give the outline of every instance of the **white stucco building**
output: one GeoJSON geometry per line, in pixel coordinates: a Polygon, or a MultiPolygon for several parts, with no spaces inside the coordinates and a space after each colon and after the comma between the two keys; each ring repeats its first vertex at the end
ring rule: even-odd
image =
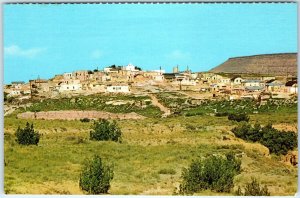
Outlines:
{"type": "Polygon", "coordinates": [[[71,91],[75,91],[82,90],[82,83],[81,85],[80,80],[72,80],[74,81],[69,81],[60,83],[58,86],[58,91],[60,92],[71,91]]]}

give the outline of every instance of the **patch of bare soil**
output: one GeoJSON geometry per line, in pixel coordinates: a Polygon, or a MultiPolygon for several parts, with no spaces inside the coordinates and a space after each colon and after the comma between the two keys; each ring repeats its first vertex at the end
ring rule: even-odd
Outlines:
{"type": "Polygon", "coordinates": [[[118,119],[122,120],[125,119],[144,119],[145,117],[134,112],[124,114],[118,113],[114,113],[99,111],[80,111],[70,110],[68,111],[57,111],[37,112],[26,112],[18,114],[17,117],[21,119],[35,119],[56,120],[77,120],[85,118],[92,119],[118,119]]]}
{"type": "Polygon", "coordinates": [[[290,124],[283,123],[279,124],[274,124],[273,127],[279,130],[290,131],[298,132],[297,131],[297,123],[294,124],[290,124]]]}

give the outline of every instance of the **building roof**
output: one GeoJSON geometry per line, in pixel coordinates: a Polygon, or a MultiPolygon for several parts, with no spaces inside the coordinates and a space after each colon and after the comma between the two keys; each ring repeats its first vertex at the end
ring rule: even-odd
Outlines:
{"type": "Polygon", "coordinates": [[[262,90],[265,88],[262,86],[248,86],[244,88],[247,90],[251,90],[249,91],[258,90],[262,90]]]}
{"type": "Polygon", "coordinates": [[[270,86],[284,86],[284,83],[278,82],[271,82],[273,83],[268,83],[265,85],[270,86]]]}
{"type": "Polygon", "coordinates": [[[261,80],[251,79],[247,80],[244,80],[243,83],[252,83],[259,82],[257,83],[263,82],[261,80]]]}
{"type": "Polygon", "coordinates": [[[297,81],[289,81],[287,82],[286,82],[285,86],[294,86],[292,85],[297,84],[297,81]]]}

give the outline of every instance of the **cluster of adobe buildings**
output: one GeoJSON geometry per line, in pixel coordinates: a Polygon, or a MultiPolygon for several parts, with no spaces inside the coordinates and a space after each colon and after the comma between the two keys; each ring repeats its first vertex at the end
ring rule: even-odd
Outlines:
{"type": "Polygon", "coordinates": [[[186,90],[200,92],[211,93],[211,97],[215,97],[227,95],[231,99],[235,99],[251,97],[256,97],[262,93],[270,93],[279,97],[283,95],[288,96],[298,93],[297,82],[297,78],[281,78],[274,76],[250,76],[231,74],[219,74],[204,72],[199,72],[193,73],[188,68],[184,71],[180,72],[178,66],[173,68],[173,73],[167,73],[162,69],[151,71],[144,71],[140,68],[130,64],[126,66],[117,66],[113,65],[105,68],[101,71],[97,69],[93,71],[86,70],[76,71],[59,75],[55,75],[52,79],[41,79],[31,80],[27,83],[23,82],[13,82],[9,85],[5,85],[4,90],[8,97],[13,97],[21,99],[30,98],[35,96],[46,97],[54,97],[63,94],[81,94],[106,93],[134,93],[137,87],[140,89],[147,88],[147,86],[158,87],[167,91],[182,91],[186,90]]]}

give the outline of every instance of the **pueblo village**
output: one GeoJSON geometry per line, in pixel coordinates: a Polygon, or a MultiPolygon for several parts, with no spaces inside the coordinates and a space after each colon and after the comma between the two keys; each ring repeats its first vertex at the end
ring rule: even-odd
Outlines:
{"type": "MultiPolygon", "coordinates": [[[[175,65],[172,72],[166,72],[163,66],[154,66],[152,71],[144,71],[142,66],[133,64],[102,66],[89,70],[67,71],[50,79],[35,78],[25,82],[19,81],[4,85],[4,104],[5,166],[5,193],[56,194],[130,194],[165,195],[184,194],[207,195],[293,195],[297,190],[297,167],[298,161],[297,138],[297,53],[284,54],[266,54],[231,58],[208,71],[191,71],[188,66],[175,65]],[[82,168],[86,157],[91,158],[97,153],[111,166],[107,166],[106,184],[97,183],[94,190],[90,190],[90,179],[84,175],[88,169],[82,168]],[[214,184],[202,178],[203,186],[191,183],[191,178],[197,179],[192,168],[196,162],[191,163],[194,159],[199,157],[203,174],[217,174],[212,181],[228,177],[223,183],[214,184]],[[22,142],[21,135],[26,130],[39,134],[33,137],[33,142],[22,142]],[[97,135],[97,129],[106,126],[105,130],[112,126],[114,132],[113,136],[97,135]],[[253,185],[257,188],[254,194],[246,189],[253,185]],[[34,145],[25,147],[21,144],[34,145]]],[[[97,162],[97,156],[92,163],[97,162]]]]}

